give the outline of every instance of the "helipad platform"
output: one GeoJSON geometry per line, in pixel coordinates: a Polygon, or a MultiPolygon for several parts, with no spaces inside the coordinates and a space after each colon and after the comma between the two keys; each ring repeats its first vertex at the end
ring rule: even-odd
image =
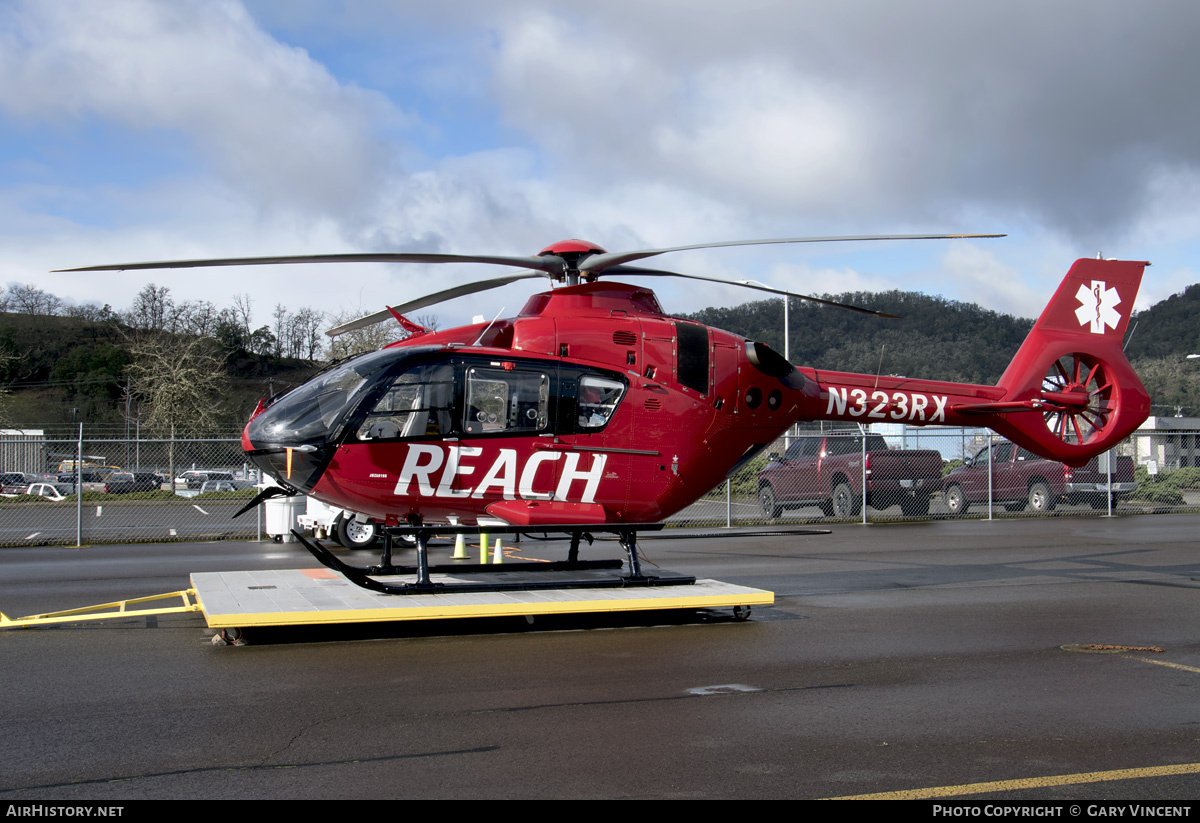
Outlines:
{"type": "MultiPolygon", "coordinates": [[[[400,596],[373,592],[356,585],[329,569],[309,569],[195,573],[190,576],[196,596],[210,628],[231,628],[512,616],[651,610],[714,608],[773,604],[773,592],[706,579],[687,585],[649,587],[548,589],[521,591],[420,594],[400,596]]],[[[454,583],[455,578],[446,575],[443,580],[454,583]]]]}

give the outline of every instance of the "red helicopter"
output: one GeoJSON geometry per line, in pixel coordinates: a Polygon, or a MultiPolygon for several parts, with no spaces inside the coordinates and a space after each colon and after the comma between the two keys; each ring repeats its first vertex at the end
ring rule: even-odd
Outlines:
{"type": "MultiPolygon", "coordinates": [[[[639,576],[632,528],[655,524],[686,507],[760,453],[797,421],[901,422],[910,425],[985,426],[1037,454],[1075,466],[1115,446],[1148,417],[1150,398],[1122,352],[1122,342],[1146,263],[1095,259],[1077,260],[995,387],[799,368],[762,343],[666,314],[649,288],[596,280],[601,275],[695,277],[627,264],[666,252],[726,246],[845,240],[993,237],[1001,235],[906,235],[741,241],[614,253],[578,239],[555,243],[533,257],[420,254],[362,254],[179,261],[89,267],[73,271],[320,262],[482,262],[531,270],[449,289],[331,329],[331,336],[393,317],[411,333],[407,339],[337,364],[292,391],[261,402],[241,436],[247,456],[286,487],[418,536],[424,565],[424,535],[492,523],[491,531],[532,529],[571,533],[575,544],[585,531],[617,531],[628,545],[632,571],[639,576]],[[517,316],[440,331],[427,330],[402,316],[436,302],[543,275],[566,285],[531,297],[517,316]]],[[[876,315],[883,313],[761,286],[752,287],[876,315]]]]}

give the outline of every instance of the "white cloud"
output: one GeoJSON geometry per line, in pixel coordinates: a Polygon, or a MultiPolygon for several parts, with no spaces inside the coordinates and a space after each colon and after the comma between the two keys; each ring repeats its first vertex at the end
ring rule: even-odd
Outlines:
{"type": "MultiPolygon", "coordinates": [[[[963,298],[991,310],[1023,317],[1038,317],[1054,292],[1052,288],[1031,287],[1021,272],[997,259],[996,254],[968,243],[955,243],[942,256],[942,270],[937,274],[954,285],[957,292],[971,296],[963,298]]],[[[1063,277],[1068,269],[1065,265],[1057,279],[1063,277]]]]}
{"type": "Polygon", "coordinates": [[[98,118],[137,132],[166,129],[180,134],[227,183],[263,206],[315,213],[361,209],[372,200],[389,155],[378,134],[383,125],[404,120],[396,108],[377,93],[342,86],[302,49],[279,44],[259,30],[240,5],[230,0],[181,0],[167,3],[138,0],[25,3],[9,8],[0,56],[0,108],[23,121],[60,123],[98,118]]]}
{"type": "MultiPolygon", "coordinates": [[[[760,279],[810,293],[911,287],[1029,316],[1038,312],[1074,257],[1095,252],[1156,259],[1163,243],[1176,249],[1160,271],[1176,291],[1191,272],[1183,253],[1195,239],[1200,117],[1177,101],[1200,56],[1188,40],[1191,8],[1156,17],[1102,2],[987,6],[956,3],[714,3],[496,4],[456,0],[421,9],[393,3],[251,3],[255,18],[279,22],[270,35],[234,0],[28,2],[0,6],[0,115],[52,131],[115,123],[130,139],[123,162],[136,162],[145,135],[167,135],[187,162],[125,187],[86,180],[0,187],[0,280],[34,280],[52,266],[158,258],[376,250],[531,253],[560,238],[578,236],[614,250],[775,235],[1022,229],[987,253],[955,245],[940,263],[912,265],[907,251],[864,262],[852,250],[682,253],[654,261],[668,270],[760,279]],[[416,166],[402,130],[415,124],[410,101],[354,85],[345,69],[361,44],[385,55],[398,35],[422,43],[417,77],[473,77],[460,98],[451,82],[427,93],[442,109],[423,101],[421,133],[434,153],[416,166]],[[437,138],[469,123],[470,117],[496,117],[467,148],[436,155],[437,138]],[[86,205],[108,219],[81,226],[65,217],[86,205]],[[833,261],[833,265],[770,265],[780,260],[833,261]]],[[[189,276],[149,273],[183,298],[259,290],[258,305],[374,306],[498,272],[487,267],[368,267],[222,271],[189,276]]],[[[753,298],[752,293],[653,281],[672,312],[753,298]]],[[[446,310],[470,317],[497,300],[519,306],[530,284],[459,301],[446,310]]],[[[25,156],[0,163],[26,181],[50,158],[25,156]]],[[[123,306],[138,288],[114,278],[108,300],[123,306]]]]}
{"type": "Polygon", "coordinates": [[[1149,15],[1124,3],[1070,1],[1050,5],[1016,0],[1001,6],[933,1],[905,5],[871,0],[842,4],[799,2],[642,4],[616,1],[589,5],[524,3],[525,14],[496,14],[495,91],[509,122],[522,129],[562,167],[599,177],[634,176],[754,204],[761,216],[790,210],[794,219],[900,223],[949,220],[982,207],[1015,220],[1028,217],[1091,244],[1123,233],[1149,201],[1148,183],[1159,168],[1200,168],[1200,113],[1177,102],[1188,97],[1187,78],[1200,69],[1200,54],[1190,40],[1200,9],[1173,5],[1170,14],[1149,15]]]}
{"type": "Polygon", "coordinates": [[[695,90],[677,120],[654,128],[651,142],[656,163],[679,176],[691,175],[727,196],[755,198],[783,208],[831,207],[836,200],[860,200],[874,177],[861,135],[863,126],[846,97],[825,83],[817,83],[773,62],[755,60],[731,65],[715,65],[699,71],[694,81],[695,90]]]}
{"type": "Polygon", "coordinates": [[[891,282],[886,276],[864,273],[848,267],[813,267],[805,265],[782,264],[771,267],[768,284],[794,292],[815,296],[861,291],[866,292],[886,291],[898,288],[905,289],[909,287],[891,282]]]}

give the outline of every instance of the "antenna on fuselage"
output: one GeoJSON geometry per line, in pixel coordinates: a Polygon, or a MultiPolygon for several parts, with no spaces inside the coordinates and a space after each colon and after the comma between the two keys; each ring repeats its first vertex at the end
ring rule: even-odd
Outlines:
{"type": "Polygon", "coordinates": [[[470,345],[475,346],[480,346],[482,338],[504,311],[506,307],[502,307],[496,315],[481,332],[475,341],[470,345]]]}

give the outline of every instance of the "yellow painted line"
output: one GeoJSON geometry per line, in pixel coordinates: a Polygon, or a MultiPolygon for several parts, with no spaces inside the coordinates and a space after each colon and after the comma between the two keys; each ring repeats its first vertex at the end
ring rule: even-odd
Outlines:
{"type": "Polygon", "coordinates": [[[429,596],[409,595],[408,607],[351,609],[333,609],[313,611],[240,613],[215,613],[202,608],[209,628],[299,625],[494,617],[655,610],[712,608],[774,604],[772,592],[757,592],[753,594],[700,595],[690,597],[648,598],[471,604],[439,603],[418,605],[414,598],[429,596]]]}
{"type": "Polygon", "coordinates": [[[1200,668],[1185,665],[1166,661],[1140,657],[1131,658],[1136,660],[1194,673],[1200,673],[1200,668]]]}
{"type": "Polygon", "coordinates": [[[827,798],[831,800],[894,800],[935,798],[1073,785],[1200,773],[1200,762],[1165,766],[1105,771],[981,783],[827,798]]]}

